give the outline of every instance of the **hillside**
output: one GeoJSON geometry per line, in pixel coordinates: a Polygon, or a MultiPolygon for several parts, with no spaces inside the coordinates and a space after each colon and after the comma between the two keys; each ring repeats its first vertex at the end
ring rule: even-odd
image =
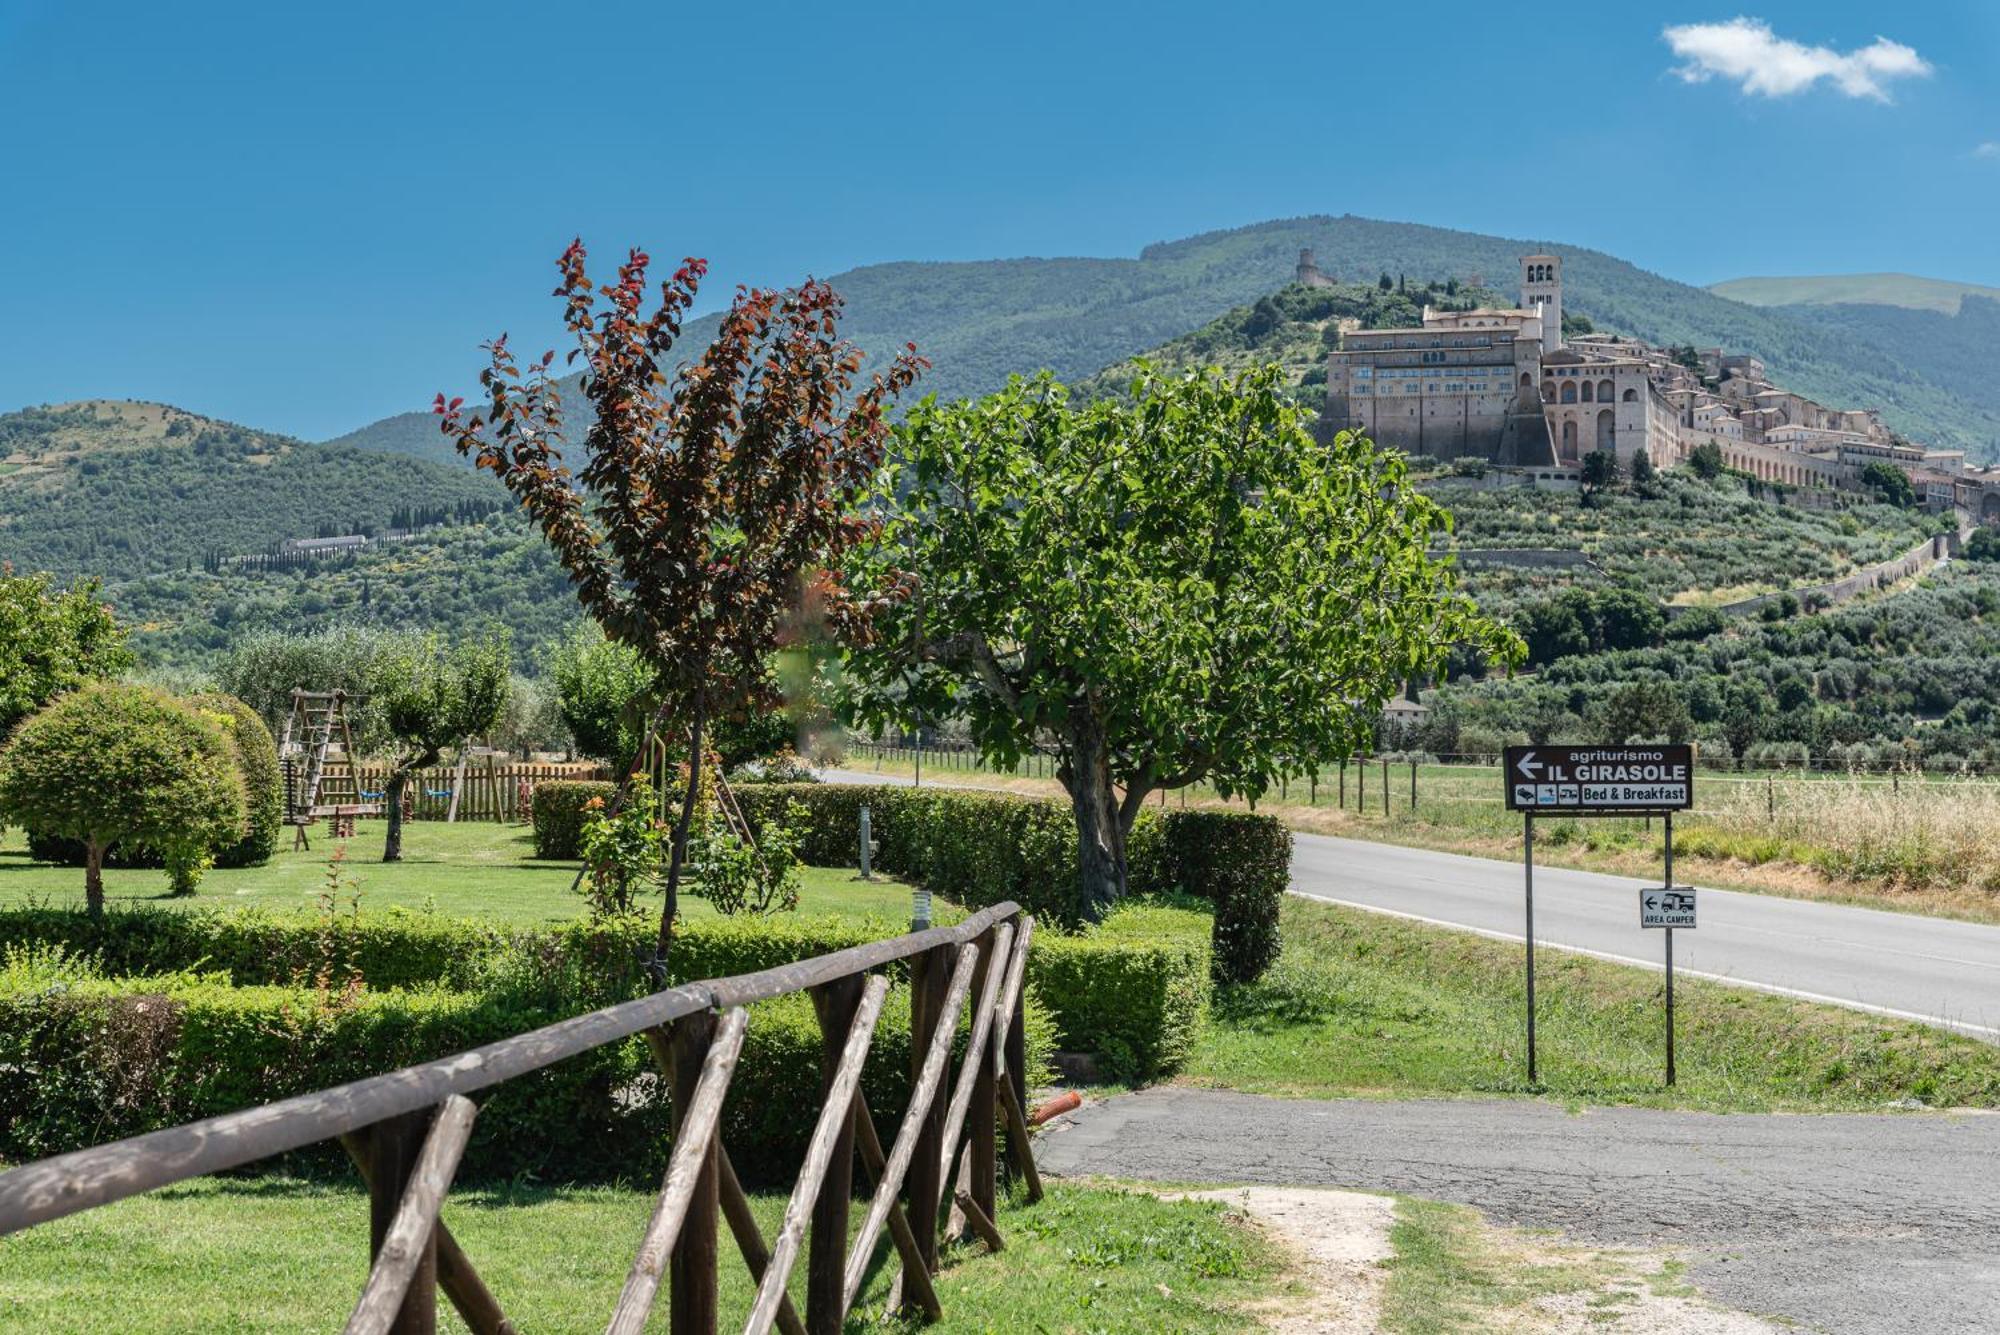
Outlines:
{"type": "Polygon", "coordinates": [[[1926,378],[1990,412],[2000,412],[2000,300],[1967,292],[1955,313],[1885,304],[1818,304],[1783,308],[1784,312],[1797,320],[1841,333],[1880,349],[1884,355],[1920,371],[1926,378]]]}
{"type": "Polygon", "coordinates": [[[121,621],[131,627],[133,647],[148,666],[197,667],[211,661],[242,634],[262,630],[306,632],[337,624],[426,629],[459,641],[497,624],[510,630],[517,667],[537,672],[542,650],[581,617],[574,593],[549,550],[519,513],[505,510],[468,523],[455,523],[292,569],[269,569],[240,563],[165,572],[110,584],[106,596],[121,621]]]}
{"type": "Polygon", "coordinates": [[[2000,288],[1913,275],[1889,273],[1782,277],[1748,277],[1711,284],[1709,290],[1736,302],[1765,307],[1846,304],[1884,305],[1956,315],[1965,296],[2000,299],[2000,288]]]}
{"type": "MultiPolygon", "coordinates": [[[[1290,279],[1301,247],[1312,247],[1325,274],[1368,283],[1385,271],[1416,281],[1483,278],[1486,286],[1511,291],[1520,254],[1550,248],[1565,257],[1566,306],[1603,326],[1656,342],[1723,346],[1760,355],[1787,386],[1834,404],[1882,407],[1892,424],[1931,444],[1963,446],[1987,457],[2000,443],[2000,412],[1969,402],[1841,329],[1739,302],[1662,277],[1600,252],[1404,223],[1322,216],[1268,222],[1148,246],[1135,258],[1022,259],[874,265],[831,276],[849,303],[844,331],[874,358],[912,339],[935,364],[921,387],[947,398],[991,391],[1013,373],[1048,367],[1067,383],[1077,381],[1255,301],[1290,279]]],[[[430,458],[446,457],[434,420],[416,411],[379,421],[341,438],[339,443],[430,458]]],[[[691,321],[683,342],[697,347],[713,329],[713,318],[691,321]]],[[[464,383],[477,368],[477,349],[467,348],[464,383]]]]}
{"type": "Polygon", "coordinates": [[[267,551],[286,539],[387,528],[400,508],[478,503],[498,506],[506,497],[496,482],[459,468],[332,446],[318,446],[158,404],[96,401],[30,409],[0,416],[0,552],[16,567],[121,579],[196,566],[215,554],[242,555],[267,551]]]}

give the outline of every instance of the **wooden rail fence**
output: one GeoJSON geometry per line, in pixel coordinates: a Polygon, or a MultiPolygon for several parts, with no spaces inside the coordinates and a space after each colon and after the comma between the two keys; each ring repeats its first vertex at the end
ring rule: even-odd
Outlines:
{"type": "Polygon", "coordinates": [[[1025,1117],[1024,973],[1034,922],[1009,901],[965,920],[747,975],[690,983],[403,1070],[25,1165],[0,1175],[0,1235],[198,1176],[228,1170],[316,1142],[338,1138],[370,1191],[372,1265],[345,1330],[430,1335],[440,1288],[476,1335],[509,1335],[515,1328],[442,1218],[446,1197],[477,1113],[471,1094],[607,1044],[641,1035],[668,1079],[674,1111],[673,1145],[662,1188],[606,1327],[612,1333],[640,1331],[665,1284],[673,1335],[713,1332],[718,1323],[719,1226],[725,1223],[758,1289],[744,1331],[835,1335],[858,1299],[885,1226],[900,1266],[891,1301],[934,1320],[943,1313],[935,1284],[941,1231],[968,1231],[996,1251],[1005,1245],[996,1223],[997,1139],[1004,1122],[1009,1169],[1023,1178],[1030,1201],[1041,1198],[1025,1117]],[[777,1236],[766,1244],[719,1133],[721,1113],[754,1004],[801,991],[811,996],[822,1032],[822,1107],[777,1236]],[[858,1082],[890,984],[884,967],[908,961],[913,1089],[894,1143],[885,1151],[858,1082]],[[856,1153],[874,1185],[861,1228],[849,1236],[856,1153]],[[954,1076],[950,1055],[961,1012],[971,998],[970,1040],[954,1076]],[[803,1314],[789,1298],[789,1280],[803,1253],[806,1269],[803,1314]]]}

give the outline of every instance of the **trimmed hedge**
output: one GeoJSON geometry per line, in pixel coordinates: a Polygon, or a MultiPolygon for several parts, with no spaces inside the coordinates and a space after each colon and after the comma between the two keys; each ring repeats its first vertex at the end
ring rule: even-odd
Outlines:
{"type": "Polygon", "coordinates": [[[1212,811],[1168,811],[1162,814],[1159,879],[1213,905],[1213,966],[1217,983],[1242,983],[1256,981],[1279,957],[1281,949],[1279,913],[1289,879],[1292,840],[1277,817],[1212,811]]]}
{"type": "Polygon", "coordinates": [[[1030,953],[1027,977],[1054,1017],[1062,1049],[1097,1053],[1102,1072],[1116,1079],[1143,1082],[1179,1069],[1207,1018],[1211,989],[1207,914],[1136,905],[1117,911],[1101,925],[1075,937],[1037,932],[1030,953]]]}
{"type": "MultiPolygon", "coordinates": [[[[255,910],[179,912],[153,908],[114,909],[97,921],[74,909],[0,909],[0,939],[29,949],[60,947],[71,955],[93,957],[105,974],[131,977],[203,970],[239,987],[308,985],[324,970],[337,986],[353,970],[371,989],[530,990],[582,1010],[619,1001],[638,990],[657,929],[646,917],[510,933],[481,922],[392,910],[360,921],[274,915],[255,910]]],[[[1207,914],[1128,903],[1083,936],[1066,937],[1048,928],[1037,931],[1028,969],[1064,1050],[1097,1053],[1109,1074],[1138,1081],[1172,1073],[1183,1059],[1209,1004],[1207,914]]],[[[675,982],[759,971],[893,936],[901,924],[787,913],[766,918],[684,919],[676,931],[672,974],[675,982]]]]}
{"type": "MultiPolygon", "coordinates": [[[[552,1022],[567,1012],[528,992],[463,993],[442,990],[365,992],[349,1003],[307,990],[230,985],[197,977],[66,981],[16,977],[0,993],[0,1160],[37,1158],[262,1103],[464,1050],[552,1022]]],[[[487,1180],[528,1174],[569,1181],[658,1178],[671,1147],[669,1100],[642,1041],[632,1038],[495,1087],[485,1094],[461,1176],[487,1180]]],[[[820,1097],[820,1034],[808,998],[793,996],[756,1006],[724,1112],[724,1136],[743,1176],[764,1182],[788,1177],[802,1159],[820,1097]]],[[[910,1087],[909,999],[897,988],[883,1011],[864,1073],[864,1086],[883,1138],[891,1138],[910,1087]]],[[[1030,1002],[1027,1032],[1031,1079],[1046,1067],[1053,1032],[1047,1015],[1030,1002]]],[[[346,1170],[337,1150],[321,1146],[285,1157],[294,1171],[346,1170]]]]}
{"type": "Polygon", "coordinates": [[[531,806],[536,858],[551,860],[571,860],[579,857],[585,805],[595,797],[610,803],[617,790],[617,784],[601,781],[554,780],[537,783],[532,791],[531,806]]]}
{"type": "MultiPolygon", "coordinates": [[[[811,784],[744,787],[737,797],[753,826],[794,800],[808,811],[802,858],[816,865],[856,865],[860,810],[866,804],[879,847],[873,864],[882,871],[909,879],[972,909],[1012,899],[1044,921],[1072,930],[1085,922],[1078,892],[1075,823],[1067,803],[976,792],[866,785],[811,784]]],[[[1187,894],[1214,905],[1213,961],[1218,982],[1253,981],[1279,954],[1278,913],[1289,880],[1290,836],[1275,817],[1231,812],[1148,810],[1140,813],[1128,842],[1128,886],[1134,896],[1187,894]]]]}

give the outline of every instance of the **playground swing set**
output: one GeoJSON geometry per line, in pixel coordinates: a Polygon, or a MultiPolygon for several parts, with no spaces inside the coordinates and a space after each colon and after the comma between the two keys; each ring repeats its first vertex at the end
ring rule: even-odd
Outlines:
{"type": "MultiPolygon", "coordinates": [[[[294,850],[310,848],[307,828],[324,818],[334,838],[351,837],[356,817],[384,815],[386,807],[386,791],[361,789],[347,707],[351,697],[343,691],[320,692],[294,689],[291,710],[281,734],[279,752],[285,788],[286,823],[295,829],[294,850]]],[[[461,748],[448,788],[423,788],[423,797],[448,803],[447,821],[455,820],[466,771],[469,748],[461,748]]]]}

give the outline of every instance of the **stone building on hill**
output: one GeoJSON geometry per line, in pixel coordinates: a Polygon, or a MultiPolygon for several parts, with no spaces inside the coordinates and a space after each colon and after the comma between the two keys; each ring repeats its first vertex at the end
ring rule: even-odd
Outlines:
{"type": "MultiPolygon", "coordinates": [[[[1927,504],[2000,519],[2000,475],[1967,473],[1962,452],[1927,450],[1891,430],[1875,409],[1833,409],[1773,384],[1761,359],[1718,349],[1666,348],[1606,333],[1563,337],[1562,259],[1552,254],[1521,256],[1519,306],[1450,313],[1425,307],[1419,328],[1348,330],[1327,360],[1323,433],[1354,430],[1408,453],[1443,459],[1477,457],[1507,468],[1573,470],[1591,451],[1612,451],[1623,469],[1642,451],[1658,467],[1672,467],[1706,444],[1716,446],[1726,466],[1779,486],[1823,494],[1862,493],[1867,465],[1884,461],[1908,473],[1927,504]]],[[[1301,255],[1302,283],[1312,256],[1301,255]]]]}

